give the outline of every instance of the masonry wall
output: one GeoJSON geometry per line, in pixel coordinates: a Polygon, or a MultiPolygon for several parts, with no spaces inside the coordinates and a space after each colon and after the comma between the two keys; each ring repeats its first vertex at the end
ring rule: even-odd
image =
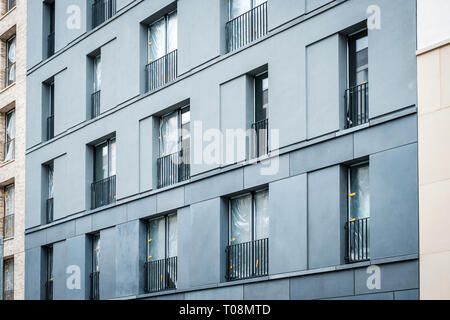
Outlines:
{"type": "MultiPolygon", "coordinates": [[[[26,43],[27,35],[27,0],[17,0],[15,8],[6,13],[6,6],[3,0],[0,9],[0,76],[0,150],[0,187],[3,188],[8,185],[14,184],[15,195],[14,208],[14,237],[5,239],[4,258],[14,258],[14,300],[24,299],[25,273],[25,252],[24,248],[25,238],[25,136],[26,114],[26,57],[27,47],[26,43]],[[6,125],[5,120],[5,113],[13,109],[15,110],[15,155],[14,160],[4,162],[6,125]],[[6,40],[16,34],[16,82],[6,87],[6,40]]],[[[0,215],[2,219],[4,215],[4,196],[3,192],[0,201],[2,209],[0,215]]],[[[0,232],[3,234],[3,227],[0,232]]]]}
{"type": "MultiPolygon", "coordinates": [[[[178,243],[179,275],[177,292],[168,292],[173,298],[208,297],[319,299],[356,296],[362,298],[371,293],[364,288],[366,267],[379,263],[384,279],[402,279],[399,283],[388,280],[376,293],[385,298],[418,298],[417,140],[415,38],[415,2],[375,0],[387,17],[381,29],[369,30],[370,123],[356,129],[343,131],[343,96],[346,85],[346,59],[342,39],[367,18],[367,7],[375,1],[290,1],[291,11],[274,0],[268,0],[270,35],[236,52],[225,54],[223,28],[226,15],[225,1],[178,0],[178,29],[179,79],[170,85],[151,93],[143,93],[143,53],[146,45],[144,24],[157,18],[157,13],[173,7],[174,1],[130,1],[112,20],[93,31],[76,36],[60,27],[56,32],[62,33],[55,56],[45,61],[39,55],[41,43],[38,33],[29,44],[28,81],[34,85],[28,90],[27,182],[27,215],[27,259],[35,259],[37,250],[46,244],[57,243],[61,250],[72,240],[100,231],[102,240],[100,293],[102,298],[130,297],[151,298],[143,293],[142,244],[146,241],[142,230],[145,219],[171,212],[178,213],[178,243]],[[192,164],[190,181],[162,190],[155,189],[155,119],[187,101],[191,108],[191,123],[201,121],[202,130],[192,133],[192,144],[209,128],[245,128],[248,124],[244,115],[250,92],[246,77],[265,67],[269,73],[269,127],[279,130],[280,144],[271,144],[271,156],[260,164],[246,160],[224,165],[192,164]],[[255,282],[225,283],[225,248],[227,241],[227,201],[229,197],[244,192],[268,187],[270,200],[270,275],[255,282]],[[344,265],[344,224],[346,211],[345,167],[360,160],[369,160],[371,167],[371,205],[373,260],[357,265],[344,265]],[[117,141],[117,204],[96,210],[89,210],[89,169],[92,165],[87,145],[115,132],[117,141]],[[102,114],[95,120],[86,120],[86,71],[87,55],[99,48],[102,56],[102,114]],[[55,222],[45,226],[38,204],[42,201],[42,163],[58,158],[55,174],[59,200],[55,198],[55,222]],[[55,140],[43,143],[41,118],[42,82],[54,75],[56,92],[55,140]],[[280,167],[273,175],[261,175],[261,168],[268,165],[280,167]],[[309,290],[317,280],[322,284],[317,291],[309,290]],[[194,13],[208,18],[191,21],[194,13]],[[399,272],[404,265],[409,268],[407,274],[399,272]],[[229,111],[243,116],[230,116],[229,111]]],[[[42,280],[30,282],[26,298],[39,299],[42,280]]],[[[85,297],[86,286],[76,295],[61,287],[55,290],[55,298],[85,297]]],[[[90,275],[82,252],[78,250],[83,280],[90,275]]],[[[40,30],[39,19],[29,18],[29,30],[40,30]]],[[[35,11],[41,10],[39,2],[30,1],[35,11]]],[[[29,276],[39,272],[30,266],[29,276]]],[[[60,268],[71,262],[67,260],[59,263],[60,268]]],[[[61,280],[54,285],[64,286],[61,280]]]]}

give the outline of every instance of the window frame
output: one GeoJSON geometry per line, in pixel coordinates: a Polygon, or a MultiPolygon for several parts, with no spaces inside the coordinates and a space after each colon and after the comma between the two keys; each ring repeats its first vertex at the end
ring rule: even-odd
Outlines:
{"type": "MultiPolygon", "coordinates": [[[[268,103],[268,107],[266,111],[266,115],[265,119],[262,119],[258,120],[257,117],[257,113],[258,103],[261,103],[261,109],[263,109],[263,105],[264,85],[264,81],[265,79],[269,80],[269,75],[268,70],[265,71],[258,74],[254,77],[254,109],[253,122],[256,123],[260,121],[266,120],[268,119],[269,105],[269,100],[268,103]],[[260,81],[261,85],[260,92],[259,90],[258,83],[260,81]]],[[[267,91],[269,92],[270,90],[269,82],[267,91]]]]}
{"type": "MultiPolygon", "coordinates": [[[[93,146],[93,157],[94,155],[93,164],[93,182],[95,183],[111,177],[116,175],[116,173],[112,174],[111,175],[112,171],[111,169],[112,165],[112,151],[111,153],[112,148],[111,147],[113,143],[116,144],[115,150],[116,156],[115,154],[115,159],[116,161],[117,153],[117,141],[115,136],[113,136],[98,143],[93,146]],[[97,170],[97,151],[98,150],[96,149],[106,144],[107,148],[108,157],[107,162],[108,170],[107,175],[106,177],[99,180],[96,179],[97,174],[96,170],[97,170]]],[[[116,165],[114,166],[117,169],[116,165]]]]}
{"type": "Polygon", "coordinates": [[[169,51],[169,37],[168,32],[169,22],[169,18],[172,14],[176,13],[177,15],[176,19],[178,24],[178,8],[175,9],[165,14],[158,19],[148,25],[147,30],[147,62],[148,64],[158,60],[172,52],[178,49],[178,33],[177,36],[177,42],[176,49],[171,51],[169,51]],[[150,59],[150,42],[151,28],[159,22],[162,20],[164,20],[164,52],[165,52],[163,56],[154,59],[150,59]]]}
{"type": "MultiPolygon", "coordinates": [[[[170,241],[169,236],[170,232],[169,225],[170,227],[169,221],[170,217],[177,217],[177,230],[178,228],[178,215],[176,211],[171,213],[151,218],[146,221],[146,262],[152,262],[162,260],[167,260],[167,259],[176,257],[178,256],[171,256],[169,251],[170,241]],[[153,221],[159,220],[164,218],[164,258],[160,259],[150,260],[150,242],[151,244],[150,237],[150,223],[153,221]]],[[[176,242],[178,248],[178,234],[177,236],[176,242]]]]}
{"type": "MultiPolygon", "coordinates": [[[[362,28],[357,31],[352,33],[347,36],[347,82],[348,88],[353,88],[364,83],[358,84],[357,81],[357,73],[358,71],[356,65],[356,53],[357,55],[356,46],[356,42],[360,39],[366,37],[368,38],[368,28],[362,28]]],[[[369,70],[369,65],[367,65],[367,70],[369,70]]],[[[369,50],[369,44],[368,47],[369,50]]]]}
{"type": "MultiPolygon", "coordinates": [[[[367,165],[369,169],[369,175],[370,173],[370,161],[368,160],[364,160],[366,161],[359,162],[348,166],[347,169],[347,218],[346,222],[350,221],[352,215],[351,208],[351,201],[350,192],[352,192],[351,173],[352,168],[360,167],[365,166],[367,165]]],[[[369,218],[370,216],[370,210],[369,212],[369,218]]]]}
{"type": "Polygon", "coordinates": [[[264,188],[249,192],[235,196],[229,198],[228,211],[228,245],[230,246],[234,245],[232,239],[232,208],[231,203],[233,200],[249,196],[251,196],[251,203],[252,205],[250,217],[250,225],[251,229],[250,231],[251,237],[250,242],[252,242],[264,239],[264,238],[260,239],[256,239],[256,194],[260,193],[265,192],[269,193],[269,187],[264,188]]]}
{"type": "Polygon", "coordinates": [[[8,147],[10,148],[10,143],[15,140],[15,133],[16,129],[15,124],[15,118],[14,116],[14,121],[12,123],[14,133],[14,137],[12,138],[8,137],[8,123],[11,118],[11,117],[16,115],[15,109],[12,109],[5,113],[5,148],[4,153],[5,151],[4,157],[4,161],[11,161],[15,159],[15,149],[13,149],[12,159],[5,160],[8,153],[7,151],[9,150],[8,147]]]}
{"type": "MultiPolygon", "coordinates": [[[[9,77],[11,69],[12,66],[16,66],[16,62],[12,63],[10,63],[9,55],[9,51],[11,47],[12,42],[15,41],[17,45],[16,37],[16,33],[6,40],[6,56],[5,54],[6,62],[6,87],[10,86],[16,82],[16,68],[14,70],[14,80],[10,81],[9,77]]],[[[15,46],[15,56],[16,54],[17,46],[15,46]]]]}
{"type": "MultiPolygon", "coordinates": [[[[163,154],[162,149],[163,141],[161,124],[162,124],[163,119],[169,116],[175,112],[177,113],[177,147],[175,153],[179,152],[183,150],[183,141],[185,138],[183,135],[183,124],[182,120],[183,114],[191,112],[190,107],[190,103],[184,106],[173,111],[167,113],[163,115],[159,118],[159,132],[158,157],[163,157],[167,156],[171,154],[163,154]]],[[[189,119],[189,131],[190,133],[191,116],[189,119]]],[[[189,148],[191,141],[191,136],[189,133],[189,148]]]]}

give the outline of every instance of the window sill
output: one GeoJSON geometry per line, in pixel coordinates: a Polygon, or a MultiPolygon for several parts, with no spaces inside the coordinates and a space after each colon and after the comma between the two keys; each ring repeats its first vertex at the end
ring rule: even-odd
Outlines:
{"type": "Polygon", "coordinates": [[[16,85],[16,82],[13,82],[13,83],[6,87],[0,90],[0,95],[11,88],[12,87],[16,85]]]}
{"type": "Polygon", "coordinates": [[[2,161],[0,164],[0,168],[2,168],[9,165],[10,164],[16,161],[14,160],[16,159],[12,159],[7,161],[2,161]]]}
{"type": "Polygon", "coordinates": [[[4,242],[5,242],[9,241],[14,240],[14,236],[12,237],[4,238],[4,242]]]}

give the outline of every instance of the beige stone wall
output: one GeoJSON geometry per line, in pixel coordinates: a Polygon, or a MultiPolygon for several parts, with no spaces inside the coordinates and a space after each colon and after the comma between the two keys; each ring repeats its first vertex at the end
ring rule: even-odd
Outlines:
{"type": "Polygon", "coordinates": [[[420,239],[420,289],[421,299],[450,299],[450,43],[436,48],[432,48],[418,53],[418,106],[419,122],[418,126],[419,150],[419,159],[420,239]]]}
{"type": "MultiPolygon", "coordinates": [[[[15,188],[15,222],[14,238],[5,240],[5,258],[14,258],[14,298],[18,300],[24,298],[24,263],[25,257],[24,253],[25,185],[25,143],[26,89],[26,8],[27,0],[17,0],[15,8],[7,13],[4,12],[5,0],[0,0],[0,78],[0,176],[0,189],[14,182],[15,188]],[[3,160],[5,133],[5,113],[14,107],[16,113],[15,124],[15,159],[6,163],[3,160]],[[6,45],[4,41],[16,33],[16,82],[5,88],[6,45]]],[[[4,209],[3,191],[2,189],[0,203],[0,217],[3,217],[4,209]]]]}

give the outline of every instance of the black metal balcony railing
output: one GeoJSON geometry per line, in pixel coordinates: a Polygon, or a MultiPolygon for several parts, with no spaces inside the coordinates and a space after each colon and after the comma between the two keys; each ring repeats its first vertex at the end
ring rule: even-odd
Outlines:
{"type": "Polygon", "coordinates": [[[176,289],[177,281],[177,257],[172,257],[170,258],[164,259],[156,261],[150,261],[145,264],[147,276],[146,291],[148,293],[163,291],[167,290],[176,289]]]}
{"type": "Polygon", "coordinates": [[[158,188],[162,188],[184,181],[188,180],[190,177],[190,152],[189,148],[187,148],[173,154],[162,157],[157,159],[157,176],[158,188]]]}
{"type": "Polygon", "coordinates": [[[54,115],[50,115],[47,119],[47,140],[50,140],[54,138],[54,115]]]}
{"type": "Polygon", "coordinates": [[[7,12],[9,11],[16,6],[16,0],[8,0],[7,3],[6,13],[7,12]]]}
{"type": "Polygon", "coordinates": [[[155,90],[160,87],[176,79],[178,71],[177,50],[175,50],[158,59],[147,64],[145,68],[146,78],[146,91],[149,92],[155,90]]]}
{"type": "Polygon", "coordinates": [[[55,51],[55,32],[51,32],[48,36],[47,43],[47,58],[48,58],[54,55],[55,51]]]}
{"type": "Polygon", "coordinates": [[[91,95],[91,118],[93,119],[99,116],[100,114],[100,102],[101,92],[102,91],[98,90],[91,95]]]}
{"type": "Polygon", "coordinates": [[[14,290],[4,290],[3,293],[3,300],[14,300],[14,290]]]}
{"type": "Polygon", "coordinates": [[[90,281],[91,285],[90,294],[90,300],[99,300],[100,298],[99,284],[100,278],[100,272],[92,272],[90,275],[90,281]]]}
{"type": "Polygon", "coordinates": [[[91,188],[91,196],[92,194],[91,203],[92,209],[98,208],[116,202],[116,176],[112,176],[102,180],[92,183],[91,188]]]}
{"type": "Polygon", "coordinates": [[[51,279],[46,282],[46,300],[53,300],[53,279],[51,279]]]}
{"type": "Polygon", "coordinates": [[[9,161],[14,159],[15,157],[15,139],[10,139],[9,141],[5,142],[5,148],[4,153],[5,151],[4,157],[4,161],[9,161]]]}
{"type": "Polygon", "coordinates": [[[352,263],[370,260],[369,231],[369,218],[363,218],[365,219],[353,220],[349,221],[346,225],[346,263],[352,263]]]}
{"type": "Polygon", "coordinates": [[[227,266],[226,279],[229,281],[265,276],[269,274],[269,239],[263,239],[234,245],[227,246],[226,251],[227,266]]]}
{"type": "Polygon", "coordinates": [[[0,218],[0,225],[2,225],[3,229],[2,228],[4,238],[6,239],[14,237],[14,214],[9,215],[5,216],[2,218],[0,218]]]}
{"type": "Polygon", "coordinates": [[[54,199],[52,198],[48,198],[46,202],[46,215],[47,223],[49,223],[53,222],[54,218],[54,199]]]}
{"type": "Polygon", "coordinates": [[[268,119],[266,119],[252,124],[252,158],[257,158],[262,156],[268,154],[269,150],[268,141],[269,137],[268,124],[268,119]]]}
{"type": "Polygon", "coordinates": [[[96,0],[94,4],[92,6],[92,28],[95,28],[104,22],[112,17],[116,14],[116,0],[96,0]]]}
{"type": "Polygon", "coordinates": [[[238,49],[266,35],[268,33],[267,12],[267,2],[264,3],[241,15],[227,22],[226,27],[226,39],[228,52],[238,49]]]}
{"type": "Polygon", "coordinates": [[[367,123],[369,120],[369,101],[368,97],[369,91],[368,83],[366,82],[345,91],[346,118],[346,122],[345,127],[346,129],[358,126],[367,123]]]}
{"type": "Polygon", "coordinates": [[[6,72],[5,79],[6,82],[5,85],[7,87],[14,83],[16,81],[16,77],[15,70],[16,65],[15,63],[11,63],[6,67],[5,72],[6,72]]]}

